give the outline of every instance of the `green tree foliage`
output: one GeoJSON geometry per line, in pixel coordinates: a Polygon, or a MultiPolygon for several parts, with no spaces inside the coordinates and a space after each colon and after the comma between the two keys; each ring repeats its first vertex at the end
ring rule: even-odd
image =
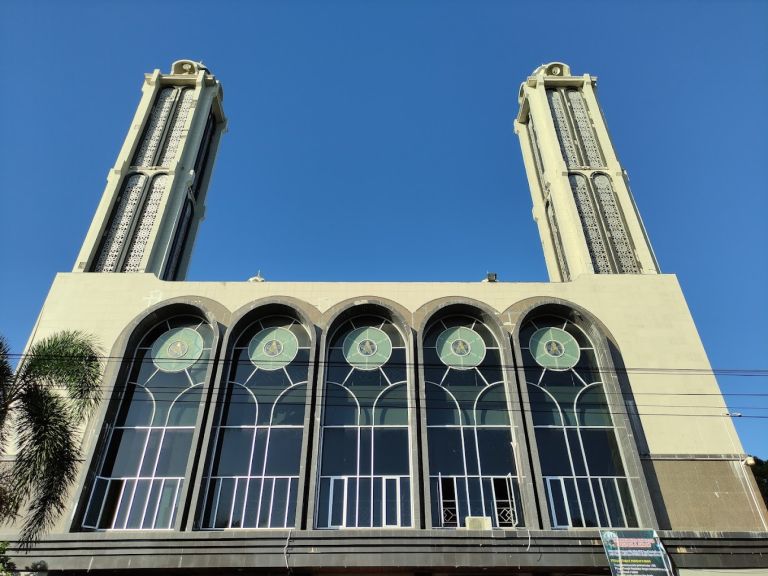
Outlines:
{"type": "Polygon", "coordinates": [[[15,565],[10,561],[6,555],[6,551],[8,546],[8,542],[0,542],[0,576],[14,576],[15,565]]]}
{"type": "Polygon", "coordinates": [[[22,548],[28,548],[50,529],[64,509],[68,492],[76,479],[81,458],[79,428],[99,403],[102,367],[99,349],[91,336],[75,331],[62,331],[33,344],[14,372],[11,366],[7,343],[0,337],[0,456],[5,455],[13,443],[15,456],[10,465],[0,471],[0,522],[14,521],[23,512],[19,543],[22,548]]]}

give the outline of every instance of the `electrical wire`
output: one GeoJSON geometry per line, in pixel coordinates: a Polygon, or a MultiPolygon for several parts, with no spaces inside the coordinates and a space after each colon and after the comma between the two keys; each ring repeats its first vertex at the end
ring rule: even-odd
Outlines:
{"type": "MultiPolygon", "coordinates": [[[[768,377],[768,368],[670,368],[650,367],[618,368],[583,368],[585,372],[620,374],[630,374],[634,373],[647,374],[677,374],[698,376],[703,375],[749,377],[768,377]]],[[[408,368],[418,365],[428,368],[446,368],[444,364],[435,363],[391,362],[387,366],[408,368]]],[[[226,356],[221,358],[201,358],[196,361],[197,364],[207,364],[224,362],[232,363],[233,357],[226,356]]],[[[132,360],[127,356],[111,356],[99,355],[94,358],[107,362],[122,362],[132,360]]],[[[318,361],[319,366],[332,367],[340,366],[349,367],[348,363],[341,361],[318,361]]],[[[34,358],[59,359],[80,358],[65,355],[39,355],[34,358]]],[[[517,365],[500,363],[494,364],[490,368],[509,369],[517,369],[517,365]]],[[[523,369],[543,369],[539,365],[530,364],[518,366],[523,369]]],[[[27,356],[27,354],[11,353],[7,356],[21,359],[27,356]]],[[[271,360],[264,359],[259,361],[267,364],[271,360]]],[[[148,357],[144,359],[153,360],[148,357]]]]}

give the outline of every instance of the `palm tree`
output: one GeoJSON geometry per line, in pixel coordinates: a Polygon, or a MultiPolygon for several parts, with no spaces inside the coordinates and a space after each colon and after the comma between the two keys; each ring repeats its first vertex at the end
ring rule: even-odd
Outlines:
{"type": "Polygon", "coordinates": [[[5,340],[0,337],[0,456],[6,455],[12,440],[16,451],[15,460],[0,471],[0,523],[16,519],[25,505],[26,512],[20,531],[19,546],[27,549],[50,529],[64,509],[68,492],[76,479],[81,456],[79,427],[90,415],[99,402],[102,367],[99,348],[92,337],[79,331],[62,331],[33,344],[14,372],[9,359],[9,349],[5,340]]]}

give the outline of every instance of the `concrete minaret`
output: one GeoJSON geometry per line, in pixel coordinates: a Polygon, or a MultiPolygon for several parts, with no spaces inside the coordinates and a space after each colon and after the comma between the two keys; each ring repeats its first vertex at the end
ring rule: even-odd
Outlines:
{"type": "Polygon", "coordinates": [[[551,281],[569,281],[584,273],[611,274],[659,273],[659,268],[627,183],[626,175],[615,154],[595,93],[596,78],[589,75],[572,76],[567,65],[556,62],[541,66],[521,85],[519,97],[520,110],[515,123],[515,131],[519,136],[533,201],[533,214],[539,229],[551,281]]]}
{"type": "Polygon", "coordinates": [[[74,272],[149,272],[164,280],[184,279],[198,226],[204,215],[204,202],[221,134],[226,124],[222,106],[223,93],[220,84],[201,63],[181,60],[173,63],[171,74],[161,74],[159,70],[145,76],[142,98],[114,168],[109,173],[105,190],[76,262],[74,272]]]}

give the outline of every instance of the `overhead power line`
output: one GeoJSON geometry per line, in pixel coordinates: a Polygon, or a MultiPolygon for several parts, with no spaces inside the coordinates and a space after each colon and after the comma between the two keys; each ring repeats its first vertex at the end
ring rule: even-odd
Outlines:
{"type": "MultiPolygon", "coordinates": [[[[585,372],[621,374],[670,374],[700,376],[704,375],[750,377],[768,377],[768,368],[672,368],[650,367],[598,368],[586,368],[580,368],[585,372]]],[[[389,362],[386,366],[394,368],[420,366],[427,368],[449,368],[442,363],[408,362],[389,362]]],[[[480,365],[484,367],[507,369],[514,369],[518,368],[527,369],[544,369],[538,364],[520,365],[499,363],[491,365],[480,365]]],[[[225,363],[231,365],[234,357],[227,356],[219,358],[201,358],[195,362],[198,364],[225,363]]],[[[132,361],[132,357],[99,355],[97,359],[107,362],[115,362],[132,361]]],[[[330,361],[318,360],[319,367],[353,367],[342,361],[330,361]]],[[[75,357],[63,355],[46,355],[35,358],[58,359],[70,359],[75,357]]],[[[28,354],[12,353],[8,357],[23,359],[28,354]]],[[[145,356],[142,361],[152,361],[153,357],[145,356]]],[[[249,362],[248,358],[238,361],[244,364],[249,362]]],[[[267,359],[259,361],[264,363],[271,362],[267,359]]]]}

